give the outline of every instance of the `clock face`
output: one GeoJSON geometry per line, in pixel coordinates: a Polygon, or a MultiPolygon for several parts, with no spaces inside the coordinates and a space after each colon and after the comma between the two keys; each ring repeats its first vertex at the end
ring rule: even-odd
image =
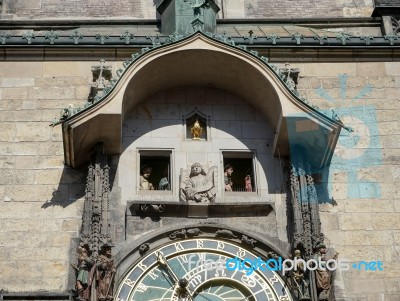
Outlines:
{"type": "Polygon", "coordinates": [[[236,258],[256,261],[258,256],[232,243],[215,239],[203,238],[199,239],[191,239],[172,242],[148,254],[137,263],[127,274],[121,283],[117,292],[118,301],[229,301],[293,301],[280,276],[275,272],[267,269],[256,270],[249,275],[249,270],[243,270],[233,268],[233,261],[226,269],[225,261],[236,258]]]}

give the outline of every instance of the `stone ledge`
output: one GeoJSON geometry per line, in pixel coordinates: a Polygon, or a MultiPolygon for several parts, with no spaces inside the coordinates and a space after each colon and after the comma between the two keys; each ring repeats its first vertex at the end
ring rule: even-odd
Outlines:
{"type": "Polygon", "coordinates": [[[68,292],[60,293],[44,291],[34,292],[9,293],[2,290],[0,290],[0,300],[17,300],[21,301],[26,300],[72,300],[72,295],[68,292]]]}

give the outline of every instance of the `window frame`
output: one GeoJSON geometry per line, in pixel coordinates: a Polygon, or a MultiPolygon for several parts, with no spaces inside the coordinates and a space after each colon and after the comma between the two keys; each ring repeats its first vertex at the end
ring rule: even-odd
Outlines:
{"type": "MultiPolygon", "coordinates": [[[[250,149],[246,150],[220,150],[221,155],[222,169],[221,175],[222,173],[221,180],[222,194],[225,196],[259,196],[259,182],[257,168],[257,162],[258,164],[256,150],[250,149]],[[253,192],[241,191],[225,191],[224,173],[224,169],[226,165],[225,162],[226,159],[247,159],[251,160],[251,166],[253,173],[254,178],[252,182],[253,186],[252,188],[253,192]]],[[[233,166],[234,172],[235,174],[235,166],[233,166]]],[[[244,182],[244,177],[243,180],[244,182]]]]}
{"type": "MultiPolygon", "coordinates": [[[[174,162],[174,149],[150,148],[137,148],[137,158],[136,162],[138,162],[136,168],[137,176],[136,185],[136,189],[137,195],[172,195],[174,192],[174,187],[175,183],[174,178],[174,168],[173,170],[174,162]],[[142,157],[162,157],[169,158],[169,172],[170,176],[169,180],[170,190],[140,190],[140,177],[142,162],[142,157]]],[[[158,183],[151,183],[156,187],[158,186],[158,183]]]]}

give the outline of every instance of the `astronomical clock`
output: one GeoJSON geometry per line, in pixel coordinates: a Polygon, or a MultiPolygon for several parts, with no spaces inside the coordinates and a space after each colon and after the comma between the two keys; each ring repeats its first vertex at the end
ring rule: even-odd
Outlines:
{"type": "Polygon", "coordinates": [[[267,254],[261,254],[259,248],[253,248],[248,245],[237,243],[233,240],[223,239],[216,237],[192,237],[192,238],[169,241],[153,249],[150,249],[130,266],[127,273],[121,277],[121,281],[116,293],[117,301],[226,301],[293,301],[290,293],[283,279],[279,273],[270,269],[252,269],[250,264],[242,265],[244,259],[248,262],[256,262],[259,257],[266,259],[267,254]]]}

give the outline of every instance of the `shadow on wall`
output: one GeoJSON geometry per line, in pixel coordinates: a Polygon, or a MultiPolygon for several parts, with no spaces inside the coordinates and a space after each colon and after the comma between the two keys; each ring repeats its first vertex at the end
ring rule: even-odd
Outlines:
{"type": "Polygon", "coordinates": [[[159,20],[161,19],[161,16],[156,9],[160,4],[162,1],[163,0],[153,0],[153,5],[155,9],[156,13],[156,19],[159,20]]]}
{"type": "Polygon", "coordinates": [[[85,195],[85,187],[87,172],[87,166],[84,166],[78,169],[73,169],[65,165],[64,165],[58,186],[52,193],[51,199],[46,201],[41,207],[45,209],[49,207],[56,206],[60,206],[65,208],[72,204],[85,195]]]}
{"type": "MultiPolygon", "coordinates": [[[[57,189],[52,192],[52,197],[43,204],[41,208],[45,209],[49,207],[58,206],[65,208],[71,205],[80,199],[85,198],[85,190],[88,172],[89,161],[88,164],[84,165],[77,169],[73,169],[65,165],[64,165],[57,189]]],[[[111,162],[110,158],[108,161],[110,168],[109,182],[110,184],[110,191],[112,191],[112,187],[113,185],[116,173],[115,162],[111,162]]]]}

